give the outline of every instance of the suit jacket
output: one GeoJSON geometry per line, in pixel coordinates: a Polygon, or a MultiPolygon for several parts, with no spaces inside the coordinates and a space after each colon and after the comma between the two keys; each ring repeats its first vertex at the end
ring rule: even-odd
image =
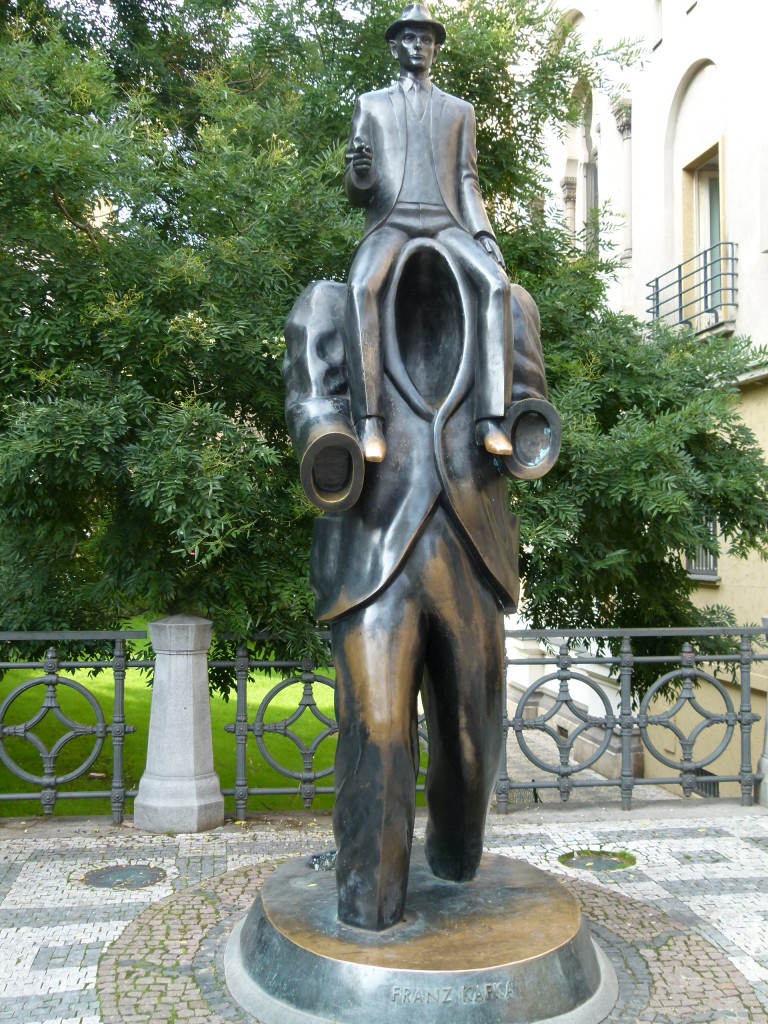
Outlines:
{"type": "MultiPolygon", "coordinates": [[[[388,88],[367,93],[359,97],[352,119],[344,180],[345,191],[352,205],[367,208],[363,238],[385,220],[395,205],[403,182],[407,141],[405,97],[398,82],[388,88]],[[372,149],[372,166],[370,174],[363,179],[356,174],[351,162],[352,151],[362,141],[372,149]]],[[[460,225],[474,237],[479,233],[494,234],[483,203],[477,172],[476,123],[472,104],[444,92],[432,85],[432,151],[438,183],[446,207],[460,225]]]]}
{"type": "MultiPolygon", "coordinates": [[[[381,464],[366,463],[363,490],[357,503],[345,513],[326,514],[316,520],[311,557],[311,582],[316,598],[316,617],[328,622],[373,599],[407,563],[408,554],[439,501],[443,505],[476,564],[479,576],[489,585],[503,608],[515,609],[519,592],[517,518],[510,513],[504,461],[492,458],[474,439],[474,361],[472,296],[464,285],[465,308],[463,349],[455,378],[442,404],[432,406],[422,398],[404,366],[393,331],[384,330],[384,383],[382,394],[387,430],[387,456],[381,464]]],[[[286,418],[299,458],[308,420],[336,419],[348,393],[343,368],[344,352],[343,329],[346,288],[341,284],[320,281],[312,283],[299,298],[287,322],[284,373],[287,387],[286,418]]],[[[512,286],[515,320],[514,399],[547,396],[540,342],[538,311],[530,295],[518,286],[512,286]]],[[[412,244],[434,245],[425,240],[412,244]]]]}

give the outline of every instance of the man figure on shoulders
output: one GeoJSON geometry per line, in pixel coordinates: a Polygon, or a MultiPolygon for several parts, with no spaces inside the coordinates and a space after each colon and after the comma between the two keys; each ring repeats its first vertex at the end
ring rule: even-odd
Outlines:
{"type": "Polygon", "coordinates": [[[433,86],[428,74],[445,37],[444,25],[434,20],[425,4],[409,4],[384,35],[400,67],[400,79],[391,87],[362,95],[357,101],[351,127],[344,186],[351,204],[366,208],[365,230],[349,272],[346,317],[346,353],[352,417],[367,461],[382,462],[386,453],[386,430],[381,407],[382,361],[381,332],[381,298],[397,257],[410,238],[425,237],[437,239],[458,262],[477,298],[477,357],[475,404],[476,441],[493,455],[510,455],[513,449],[501,425],[511,398],[511,374],[515,303],[504,268],[504,262],[482,201],[477,172],[475,115],[472,105],[433,86]]]}

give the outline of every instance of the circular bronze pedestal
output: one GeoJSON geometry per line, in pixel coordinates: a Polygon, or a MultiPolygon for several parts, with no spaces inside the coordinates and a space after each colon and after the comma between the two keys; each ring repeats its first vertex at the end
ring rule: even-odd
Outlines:
{"type": "Polygon", "coordinates": [[[307,1024],[311,1021],[356,1024],[399,1021],[417,1024],[597,1024],[610,1012],[619,990],[612,967],[590,937],[574,898],[551,876],[522,862],[486,853],[475,881],[459,885],[434,878],[420,848],[414,848],[411,863],[405,921],[382,933],[369,933],[337,922],[335,873],[314,870],[308,859],[289,862],[270,875],[246,918],[233,932],[226,951],[226,979],[233,997],[262,1024],[307,1024]]]}

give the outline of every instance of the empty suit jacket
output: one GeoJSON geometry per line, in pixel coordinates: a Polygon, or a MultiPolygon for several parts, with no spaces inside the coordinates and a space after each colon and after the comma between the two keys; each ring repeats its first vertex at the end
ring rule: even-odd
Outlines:
{"type": "MultiPolygon", "coordinates": [[[[311,557],[311,583],[316,596],[316,618],[327,623],[374,599],[400,571],[407,571],[408,554],[440,502],[470,553],[479,575],[490,587],[502,609],[515,609],[519,592],[517,518],[510,514],[505,459],[493,457],[475,442],[474,403],[474,355],[471,314],[462,318],[464,335],[456,362],[456,373],[439,402],[425,399],[405,366],[393,329],[384,329],[384,414],[387,425],[387,456],[381,464],[366,463],[363,488],[357,503],[345,512],[324,515],[316,520],[311,557]]],[[[286,325],[286,353],[284,372],[287,388],[286,417],[293,440],[306,435],[301,425],[309,418],[334,417],[343,406],[347,395],[343,361],[344,285],[328,282],[314,282],[297,301],[286,325]]],[[[534,302],[522,288],[512,285],[515,330],[513,400],[547,397],[539,334],[539,316],[534,302]]],[[[465,290],[461,300],[471,305],[473,299],[465,290]]],[[[422,241],[411,245],[433,245],[422,241]]]]}

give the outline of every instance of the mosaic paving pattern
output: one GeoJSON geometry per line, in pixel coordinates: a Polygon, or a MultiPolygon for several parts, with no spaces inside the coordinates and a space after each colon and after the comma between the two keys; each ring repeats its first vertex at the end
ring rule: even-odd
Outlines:
{"type": "MultiPolygon", "coordinates": [[[[232,925],[246,912],[256,890],[273,866],[286,857],[320,852],[332,845],[328,816],[262,816],[243,826],[231,824],[202,836],[152,836],[97,821],[56,819],[25,824],[15,821],[0,822],[0,1022],[19,1024],[138,1024],[177,1020],[244,1023],[249,1019],[234,1006],[223,983],[222,952],[232,925]],[[103,867],[149,866],[165,873],[160,881],[141,889],[92,888],[84,880],[87,873],[103,867]]],[[[768,814],[765,810],[699,802],[649,806],[626,815],[615,809],[531,808],[489,820],[487,847],[556,873],[578,897],[594,933],[617,969],[621,993],[610,1024],[767,1024],[768,1015],[768,814]],[[588,874],[558,863],[560,854],[579,849],[632,852],[637,864],[620,871],[588,874]]]]}

